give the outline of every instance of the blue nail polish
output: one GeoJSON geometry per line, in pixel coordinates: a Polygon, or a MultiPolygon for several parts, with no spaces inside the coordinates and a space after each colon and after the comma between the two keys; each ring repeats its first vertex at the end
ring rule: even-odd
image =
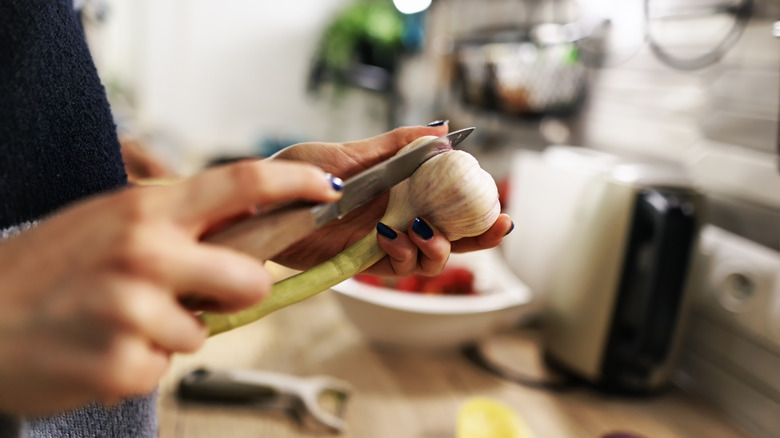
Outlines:
{"type": "Polygon", "coordinates": [[[378,222],[376,227],[378,234],[390,240],[394,240],[397,236],[397,233],[393,229],[381,222],[378,222]]]}
{"type": "Polygon", "coordinates": [[[330,174],[327,174],[328,179],[330,180],[331,186],[334,190],[339,192],[343,190],[343,182],[341,179],[330,174]]]}
{"type": "Polygon", "coordinates": [[[513,221],[510,228],[506,233],[505,236],[509,234],[513,231],[515,226],[513,221]]]}
{"type": "Polygon", "coordinates": [[[427,126],[432,127],[436,127],[444,125],[446,123],[448,123],[448,120],[438,120],[428,124],[427,126]]]}
{"type": "Polygon", "coordinates": [[[419,217],[414,220],[412,226],[412,230],[417,234],[424,240],[428,240],[433,237],[434,233],[430,226],[424,221],[419,217]]]}

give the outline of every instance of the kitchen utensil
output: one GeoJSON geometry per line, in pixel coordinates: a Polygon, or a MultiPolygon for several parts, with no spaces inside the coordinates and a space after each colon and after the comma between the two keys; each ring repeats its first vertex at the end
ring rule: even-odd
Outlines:
{"type": "Polygon", "coordinates": [[[338,219],[410,176],[426,160],[455,146],[476,129],[472,127],[456,131],[429,141],[409,151],[391,158],[372,167],[351,178],[345,182],[341,199],[331,203],[316,204],[299,202],[289,204],[250,217],[207,236],[205,241],[228,246],[250,254],[262,260],[270,259],[289,246],[333,220],[338,219]]]}
{"type": "Polygon", "coordinates": [[[351,388],[347,382],[328,376],[298,377],[293,375],[255,370],[222,370],[218,371],[201,368],[187,374],[181,379],[178,389],[179,397],[185,400],[249,404],[257,407],[281,409],[290,412],[299,422],[311,417],[315,422],[333,432],[342,432],[345,427],[343,416],[351,388]],[[324,396],[330,396],[331,401],[335,401],[333,413],[320,403],[324,396]]]}
{"type": "Polygon", "coordinates": [[[558,36],[562,33],[561,26],[549,23],[544,25],[513,29],[497,29],[464,38],[456,42],[453,84],[464,104],[471,107],[482,108],[521,117],[535,117],[543,115],[563,115],[571,113],[578,109],[584,95],[586,71],[578,56],[578,50],[574,43],[558,36]]]}
{"type": "Polygon", "coordinates": [[[737,42],[745,29],[754,9],[753,0],[731,0],[700,2],[672,2],[664,0],[645,0],[646,34],[649,47],[658,60],[670,67],[681,70],[692,70],[704,68],[720,61],[737,42]]]}
{"type": "Polygon", "coordinates": [[[580,18],[576,21],[565,24],[562,28],[572,41],[576,44],[584,64],[589,67],[600,68],[613,68],[623,64],[639,52],[645,44],[646,25],[644,1],[606,0],[596,1],[578,0],[577,5],[577,14],[580,18]]]}

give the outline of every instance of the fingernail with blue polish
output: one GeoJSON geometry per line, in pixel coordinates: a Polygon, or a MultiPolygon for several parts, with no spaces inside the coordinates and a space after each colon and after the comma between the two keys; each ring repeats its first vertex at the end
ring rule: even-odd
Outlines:
{"type": "Polygon", "coordinates": [[[510,228],[506,233],[505,236],[509,234],[513,231],[515,226],[513,221],[510,228]]]}
{"type": "Polygon", "coordinates": [[[446,123],[448,123],[448,120],[438,120],[428,124],[427,126],[432,127],[436,127],[444,125],[446,123]]]}
{"type": "Polygon", "coordinates": [[[397,236],[397,233],[393,229],[381,222],[378,222],[376,227],[378,234],[390,240],[394,240],[397,236]]]}
{"type": "Polygon", "coordinates": [[[339,192],[343,190],[343,182],[341,179],[330,174],[327,174],[327,178],[329,179],[332,189],[339,192]]]}
{"type": "Polygon", "coordinates": [[[414,220],[412,226],[412,230],[424,240],[428,240],[433,237],[434,233],[430,226],[424,221],[419,217],[414,220]]]}

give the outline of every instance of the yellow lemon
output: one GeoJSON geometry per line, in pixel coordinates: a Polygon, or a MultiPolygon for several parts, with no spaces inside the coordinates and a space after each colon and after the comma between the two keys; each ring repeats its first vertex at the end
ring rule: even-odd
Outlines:
{"type": "Polygon", "coordinates": [[[457,417],[456,426],[456,438],[534,438],[534,436],[523,420],[516,414],[512,408],[501,402],[487,397],[476,397],[466,400],[460,407],[457,417]]]}

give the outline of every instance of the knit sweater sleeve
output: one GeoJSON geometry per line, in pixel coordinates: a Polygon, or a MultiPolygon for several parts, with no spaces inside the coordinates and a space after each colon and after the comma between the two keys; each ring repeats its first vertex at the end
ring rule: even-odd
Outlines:
{"type": "MultiPolygon", "coordinates": [[[[20,224],[30,223],[82,198],[123,186],[126,181],[116,130],[105,92],[93,63],[79,22],[70,0],[0,0],[0,240],[19,231],[20,224]]],[[[153,438],[157,435],[156,402],[154,393],[144,397],[133,398],[111,407],[92,405],[46,418],[18,419],[0,414],[0,438],[57,438],[80,437],[153,438]]]]}
{"type": "Polygon", "coordinates": [[[39,218],[78,199],[125,184],[126,179],[114,123],[104,90],[92,60],[79,22],[70,0],[2,0],[0,4],[0,117],[0,228],[39,218]]]}

